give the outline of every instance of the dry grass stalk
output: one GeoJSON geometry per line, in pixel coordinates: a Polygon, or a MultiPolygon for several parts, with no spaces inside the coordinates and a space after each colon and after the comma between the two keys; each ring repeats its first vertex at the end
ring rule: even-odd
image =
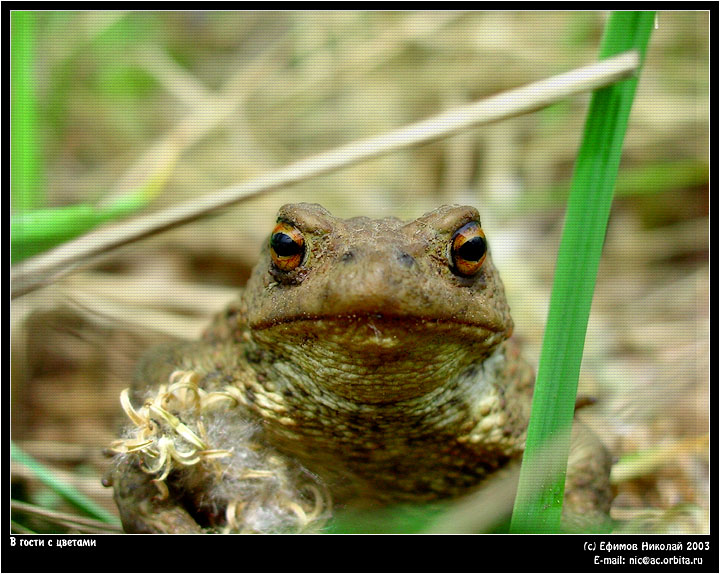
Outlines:
{"type": "Polygon", "coordinates": [[[110,250],[197,219],[214,211],[261,194],[388,153],[451,135],[472,127],[497,121],[539,109],[570,96],[606,86],[633,73],[639,63],[636,52],[628,52],[617,56],[470,104],[458,107],[425,120],[373,137],[354,142],[291,164],[245,183],[225,189],[173,207],[90,233],[13,267],[11,274],[11,296],[14,298],[55,281],[81,266],[87,266],[110,250]]]}

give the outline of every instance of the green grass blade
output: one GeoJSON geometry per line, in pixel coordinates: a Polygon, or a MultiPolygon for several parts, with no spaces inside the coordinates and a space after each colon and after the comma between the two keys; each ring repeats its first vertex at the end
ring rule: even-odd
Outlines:
{"type": "Polygon", "coordinates": [[[23,259],[30,257],[87,231],[102,221],[102,219],[91,204],[79,204],[73,206],[35,210],[11,215],[11,262],[15,263],[23,259]]]}
{"type": "Polygon", "coordinates": [[[119,524],[118,518],[101,507],[71,486],[58,479],[50,470],[32,457],[21,450],[18,446],[11,442],[11,459],[29,468],[41,482],[59,494],[77,508],[92,517],[109,524],[119,524]]]}
{"type": "MultiPolygon", "coordinates": [[[[540,359],[526,446],[511,525],[511,532],[559,532],[560,528],[565,477],[577,384],[595,281],[621,156],[624,136],[637,82],[636,76],[595,92],[592,97],[581,145],[576,162],[558,256],[549,312],[540,359]]],[[[608,21],[600,52],[600,59],[631,49],[638,50],[642,62],[655,17],[654,12],[614,12],[608,21]]]]}
{"type": "Polygon", "coordinates": [[[35,93],[34,60],[34,40],[35,14],[30,11],[12,11],[11,16],[11,174],[11,199],[13,210],[17,212],[40,207],[44,204],[42,163],[39,157],[37,135],[37,105],[35,93]]]}
{"type": "Polygon", "coordinates": [[[10,521],[11,527],[11,533],[28,534],[36,534],[38,533],[28,528],[22,524],[13,520],[10,521]]]}
{"type": "Polygon", "coordinates": [[[103,223],[125,217],[146,207],[162,189],[171,171],[169,166],[152,177],[139,189],[122,195],[100,205],[80,204],[64,207],[33,210],[11,216],[11,263],[17,262],[47,250],[82,234],[103,223]]]}

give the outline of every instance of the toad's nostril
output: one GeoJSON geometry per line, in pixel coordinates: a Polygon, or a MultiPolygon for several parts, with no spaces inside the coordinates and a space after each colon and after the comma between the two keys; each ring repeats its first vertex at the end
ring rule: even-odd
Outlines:
{"type": "Polygon", "coordinates": [[[352,261],[355,257],[355,255],[354,251],[350,250],[349,250],[342,255],[340,259],[342,263],[348,263],[352,261]]]}
{"type": "Polygon", "coordinates": [[[400,264],[406,267],[412,267],[415,263],[415,259],[408,253],[402,250],[398,249],[396,252],[396,257],[400,264]]]}

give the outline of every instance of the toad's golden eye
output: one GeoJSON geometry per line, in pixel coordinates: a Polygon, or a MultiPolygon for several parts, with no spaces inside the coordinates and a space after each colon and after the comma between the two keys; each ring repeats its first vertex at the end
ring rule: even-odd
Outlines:
{"type": "Polygon", "coordinates": [[[302,233],[290,223],[280,221],[275,227],[270,238],[270,248],[273,265],[280,270],[285,271],[291,271],[298,267],[302,262],[305,251],[305,242],[302,233]]]}
{"type": "Polygon", "coordinates": [[[450,243],[450,258],[453,272],[459,275],[467,277],[474,275],[479,271],[485,259],[487,251],[487,245],[484,233],[479,223],[474,221],[464,225],[455,232],[450,243]]]}

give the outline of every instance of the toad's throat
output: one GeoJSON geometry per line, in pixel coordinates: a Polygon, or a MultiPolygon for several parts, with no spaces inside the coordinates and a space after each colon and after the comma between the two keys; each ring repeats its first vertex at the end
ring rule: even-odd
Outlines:
{"type": "Polygon", "coordinates": [[[285,379],[317,395],[320,390],[360,403],[385,403],[405,400],[426,394],[456,378],[472,364],[481,363],[505,337],[506,333],[450,321],[426,320],[368,315],[361,317],[303,318],[253,329],[253,339],[281,359],[275,363],[283,366],[285,379]]]}

